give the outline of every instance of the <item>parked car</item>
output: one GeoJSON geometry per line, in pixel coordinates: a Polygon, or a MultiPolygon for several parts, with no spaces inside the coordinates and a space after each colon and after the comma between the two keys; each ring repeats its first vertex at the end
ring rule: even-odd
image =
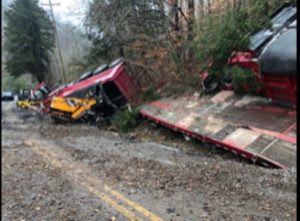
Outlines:
{"type": "Polygon", "coordinates": [[[11,91],[5,91],[3,92],[2,93],[2,101],[13,101],[14,99],[14,93],[11,91]]]}

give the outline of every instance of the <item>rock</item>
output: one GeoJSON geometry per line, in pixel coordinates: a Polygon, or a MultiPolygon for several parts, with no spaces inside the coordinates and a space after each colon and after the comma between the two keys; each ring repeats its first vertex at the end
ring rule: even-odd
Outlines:
{"type": "Polygon", "coordinates": [[[207,218],[208,217],[208,213],[206,212],[204,212],[201,214],[201,218],[207,218]]]}
{"type": "Polygon", "coordinates": [[[175,213],[175,208],[174,207],[170,207],[166,209],[167,213],[175,213]]]}

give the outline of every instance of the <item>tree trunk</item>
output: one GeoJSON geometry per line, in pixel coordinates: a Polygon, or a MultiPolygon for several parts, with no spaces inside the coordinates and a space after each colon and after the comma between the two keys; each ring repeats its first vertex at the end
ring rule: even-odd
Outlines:
{"type": "Polygon", "coordinates": [[[164,0],[159,0],[159,7],[161,18],[162,19],[164,19],[164,0]]]}
{"type": "Polygon", "coordinates": [[[125,56],[123,47],[120,47],[119,50],[119,55],[120,57],[124,57],[125,56]]]}
{"type": "Polygon", "coordinates": [[[174,6],[175,20],[175,30],[176,32],[180,30],[179,23],[179,16],[178,7],[178,3],[177,0],[174,6]]]}
{"type": "Polygon", "coordinates": [[[193,37],[192,35],[193,29],[194,12],[194,0],[188,0],[188,25],[187,23],[188,31],[188,40],[191,41],[193,37]]]}

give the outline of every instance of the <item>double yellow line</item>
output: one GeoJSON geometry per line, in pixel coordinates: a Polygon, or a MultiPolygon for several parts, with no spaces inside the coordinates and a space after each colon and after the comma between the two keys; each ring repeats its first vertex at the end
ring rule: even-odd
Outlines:
{"type": "Polygon", "coordinates": [[[42,157],[46,162],[57,168],[60,168],[67,176],[70,179],[85,189],[92,193],[106,203],[130,220],[135,221],[141,221],[145,220],[139,216],[147,218],[146,220],[157,221],[163,221],[163,219],[159,217],[137,203],[125,197],[125,196],[106,185],[100,182],[101,181],[91,174],[92,172],[84,165],[77,163],[71,158],[67,160],[67,153],[62,151],[61,148],[53,147],[46,147],[42,144],[38,145],[37,141],[33,140],[26,140],[25,143],[27,145],[38,155],[42,157]],[[128,207],[125,207],[118,202],[121,202],[128,207]],[[136,215],[136,211],[140,213],[140,216],[136,215]],[[57,152],[61,152],[60,154],[57,152]]]}

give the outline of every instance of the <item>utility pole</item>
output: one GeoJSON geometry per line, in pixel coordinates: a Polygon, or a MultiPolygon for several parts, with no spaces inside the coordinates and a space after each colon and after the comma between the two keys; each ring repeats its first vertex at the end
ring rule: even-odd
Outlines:
{"type": "MultiPolygon", "coordinates": [[[[49,5],[51,10],[51,14],[53,22],[54,29],[56,37],[57,45],[59,54],[60,64],[61,62],[62,77],[63,83],[66,83],[66,78],[64,70],[63,61],[61,53],[61,49],[59,40],[58,35],[56,24],[55,17],[54,18],[53,7],[51,6],[57,5],[61,5],[59,4],[52,4],[51,0],[49,0],[49,5]]],[[[44,5],[48,6],[48,4],[41,4],[44,5]]]]}

